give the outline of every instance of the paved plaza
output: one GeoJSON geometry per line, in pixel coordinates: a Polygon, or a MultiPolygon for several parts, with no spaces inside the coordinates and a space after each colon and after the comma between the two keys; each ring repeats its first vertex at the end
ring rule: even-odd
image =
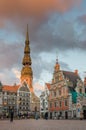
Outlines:
{"type": "Polygon", "coordinates": [[[40,119],[38,120],[32,119],[29,119],[25,120],[15,120],[12,122],[11,122],[8,120],[6,120],[0,121],[0,130],[86,130],[86,120],[44,120],[40,119]]]}

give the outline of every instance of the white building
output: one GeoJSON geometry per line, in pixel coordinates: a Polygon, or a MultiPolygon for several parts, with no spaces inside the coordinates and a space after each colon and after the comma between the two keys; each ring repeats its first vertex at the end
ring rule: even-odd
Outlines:
{"type": "Polygon", "coordinates": [[[46,112],[47,114],[48,112],[48,99],[49,93],[50,85],[51,84],[47,83],[45,85],[45,90],[41,93],[40,98],[40,113],[42,117],[44,117],[46,112]]]}

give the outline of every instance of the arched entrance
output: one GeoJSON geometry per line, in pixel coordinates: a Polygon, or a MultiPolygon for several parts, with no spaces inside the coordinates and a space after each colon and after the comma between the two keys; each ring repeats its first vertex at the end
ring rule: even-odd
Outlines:
{"type": "Polygon", "coordinates": [[[85,120],[86,118],[86,106],[83,106],[83,116],[85,120]]]}
{"type": "Polygon", "coordinates": [[[68,113],[69,112],[65,111],[65,119],[68,119],[68,113]]]}

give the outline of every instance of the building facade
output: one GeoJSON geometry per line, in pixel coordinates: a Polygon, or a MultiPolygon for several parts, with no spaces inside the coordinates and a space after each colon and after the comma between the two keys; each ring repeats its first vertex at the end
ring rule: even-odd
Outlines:
{"type": "MultiPolygon", "coordinates": [[[[76,107],[80,104],[80,103],[79,99],[80,101],[80,93],[85,94],[85,88],[83,83],[79,75],[77,70],[74,71],[76,72],[64,71],[60,69],[60,65],[57,59],[54,69],[53,77],[50,89],[49,98],[49,103],[48,101],[49,105],[48,104],[49,108],[49,118],[54,119],[54,118],[59,119],[77,118],[80,118],[81,108],[76,107]]],[[[84,95],[83,98],[81,98],[82,103],[84,100],[85,103],[86,98],[84,95]]],[[[83,106],[83,103],[80,106],[80,107],[83,106]]]]}
{"type": "Polygon", "coordinates": [[[23,67],[22,67],[20,80],[20,84],[18,85],[14,84],[13,86],[7,85],[1,85],[0,83],[0,108],[1,114],[2,112],[4,116],[5,116],[9,114],[10,109],[13,109],[14,110],[14,114],[15,116],[21,113],[21,114],[25,114],[29,112],[35,112],[33,113],[38,112],[39,114],[40,110],[40,102],[39,98],[35,95],[33,87],[33,73],[31,65],[32,64],[30,54],[30,48],[29,43],[30,45],[28,31],[28,26],[27,24],[27,28],[26,37],[24,51],[24,56],[22,62],[23,67]]]}
{"type": "Polygon", "coordinates": [[[45,83],[45,90],[41,93],[40,98],[40,113],[42,118],[46,117],[45,116],[45,112],[46,113],[50,112],[48,110],[49,107],[48,106],[48,100],[49,94],[50,84],[49,83],[45,83]]]}
{"type": "Polygon", "coordinates": [[[25,41],[24,56],[22,62],[23,68],[22,66],[20,81],[21,79],[21,84],[26,83],[31,93],[31,99],[30,106],[30,110],[33,112],[37,111],[39,114],[40,110],[40,102],[39,98],[35,95],[33,88],[33,73],[31,65],[32,63],[30,55],[30,48],[29,43],[30,45],[29,38],[28,29],[28,25],[27,25],[26,40],[25,41]]]}

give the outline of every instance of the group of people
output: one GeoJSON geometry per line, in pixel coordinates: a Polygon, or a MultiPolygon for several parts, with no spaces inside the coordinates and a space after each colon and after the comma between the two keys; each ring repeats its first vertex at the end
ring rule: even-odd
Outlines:
{"type": "MultiPolygon", "coordinates": [[[[10,122],[13,122],[14,116],[14,109],[12,107],[9,111],[9,115],[5,115],[10,118],[10,122]]],[[[36,112],[34,116],[34,117],[37,121],[40,117],[38,113],[36,112]]],[[[47,120],[48,118],[48,113],[45,113],[44,118],[45,119],[47,120]]],[[[23,118],[22,117],[22,114],[20,112],[18,115],[19,119],[23,118]]],[[[28,112],[27,114],[23,114],[23,115],[25,119],[28,115],[28,112]]]]}

